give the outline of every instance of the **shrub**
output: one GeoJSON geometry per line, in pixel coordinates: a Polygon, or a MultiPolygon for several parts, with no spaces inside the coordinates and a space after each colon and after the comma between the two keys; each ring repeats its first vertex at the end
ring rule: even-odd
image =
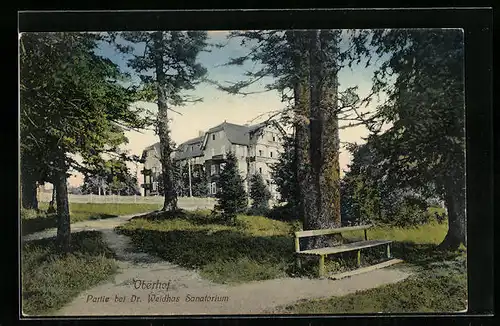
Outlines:
{"type": "Polygon", "coordinates": [[[295,206],[289,203],[288,203],[284,205],[277,205],[267,212],[266,216],[269,218],[282,221],[292,221],[299,220],[300,218],[297,214],[297,210],[295,206]]]}

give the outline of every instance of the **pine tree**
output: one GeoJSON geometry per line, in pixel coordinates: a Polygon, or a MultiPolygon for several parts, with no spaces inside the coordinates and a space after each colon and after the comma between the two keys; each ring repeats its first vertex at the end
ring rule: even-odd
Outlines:
{"type": "Polygon", "coordinates": [[[134,69],[141,80],[143,100],[148,101],[156,101],[158,108],[156,120],[156,131],[159,137],[160,145],[164,198],[163,211],[177,211],[177,191],[174,181],[173,161],[171,157],[172,148],[169,124],[169,110],[173,111],[172,106],[181,106],[188,102],[202,101],[200,98],[193,98],[183,93],[187,90],[192,90],[199,84],[206,73],[206,69],[197,60],[198,54],[206,48],[207,32],[191,31],[186,32],[176,31],[156,31],[152,32],[142,31],[140,32],[123,32],[119,34],[123,41],[131,43],[132,45],[125,44],[116,38],[117,47],[123,52],[133,56],[129,61],[129,66],[134,69]],[[136,53],[137,49],[143,46],[144,50],[140,54],[136,53]]]}
{"type": "Polygon", "coordinates": [[[244,188],[243,178],[241,176],[239,172],[235,155],[231,152],[228,152],[226,158],[226,162],[224,168],[220,174],[218,184],[218,190],[216,194],[216,197],[218,201],[215,207],[215,210],[221,212],[223,218],[227,223],[234,224],[235,220],[236,214],[244,211],[247,206],[247,195],[244,188]]]}
{"type": "MultiPolygon", "coordinates": [[[[20,104],[21,150],[23,174],[30,181],[47,181],[52,183],[56,190],[57,224],[57,240],[59,248],[65,252],[69,252],[71,235],[67,180],[72,169],[87,175],[100,171],[104,165],[103,154],[113,154],[121,157],[118,146],[125,141],[124,128],[144,128],[147,122],[140,119],[140,110],[135,110],[129,105],[136,101],[135,89],[123,87],[124,76],[117,65],[95,53],[98,43],[103,40],[103,35],[94,33],[29,33],[21,35],[20,44],[20,104]],[[81,162],[74,160],[75,154],[83,157],[81,162]]],[[[28,193],[25,197],[30,198],[32,194],[28,193]]]]}
{"type": "Polygon", "coordinates": [[[269,201],[271,198],[271,194],[261,175],[262,174],[253,174],[250,180],[250,197],[252,200],[252,214],[262,214],[266,212],[269,208],[269,201]]]}
{"type": "Polygon", "coordinates": [[[285,136],[283,146],[285,150],[284,154],[279,156],[278,162],[272,165],[271,176],[276,187],[280,195],[280,202],[286,202],[291,211],[295,213],[297,218],[301,218],[298,209],[300,200],[299,191],[299,186],[296,171],[297,171],[295,151],[295,142],[293,137],[286,137],[285,136]]]}

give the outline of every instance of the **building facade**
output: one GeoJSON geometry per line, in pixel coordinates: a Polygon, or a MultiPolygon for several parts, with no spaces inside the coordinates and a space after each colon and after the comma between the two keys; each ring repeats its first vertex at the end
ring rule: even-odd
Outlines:
{"type": "MultiPolygon", "coordinates": [[[[283,139],[285,132],[278,123],[272,121],[253,125],[241,125],[225,122],[209,129],[208,131],[199,133],[199,137],[189,140],[179,145],[172,155],[172,159],[176,161],[183,167],[187,165],[189,173],[195,177],[200,173],[204,173],[206,177],[204,178],[209,196],[214,196],[218,191],[218,177],[225,164],[226,154],[230,151],[236,155],[239,172],[244,180],[245,189],[249,190],[249,180],[253,174],[261,174],[267,185],[274,199],[279,198],[276,188],[272,181],[271,174],[272,165],[276,163],[283,150],[283,139]]],[[[143,174],[143,187],[146,195],[159,195],[158,178],[161,172],[160,153],[159,142],[148,147],[143,151],[142,160],[144,165],[143,174]]],[[[190,188],[196,186],[192,184],[190,188]]]]}

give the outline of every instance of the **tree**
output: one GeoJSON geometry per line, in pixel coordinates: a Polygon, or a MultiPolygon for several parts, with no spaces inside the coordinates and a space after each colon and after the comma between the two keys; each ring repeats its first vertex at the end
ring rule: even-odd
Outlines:
{"type": "Polygon", "coordinates": [[[244,188],[244,184],[238,168],[236,156],[231,152],[226,153],[226,162],[223,170],[221,171],[217,185],[218,189],[216,194],[217,202],[214,209],[221,212],[224,220],[229,223],[234,223],[235,221],[236,214],[245,211],[247,204],[247,195],[244,188]]]}
{"type": "MultiPolygon", "coordinates": [[[[20,40],[21,158],[34,172],[29,178],[51,182],[56,189],[57,221],[57,241],[60,249],[66,252],[70,251],[70,226],[67,181],[71,169],[89,176],[93,171],[102,169],[104,162],[102,155],[106,153],[118,155],[118,145],[126,140],[123,132],[124,128],[143,128],[147,122],[139,118],[140,109],[132,109],[129,104],[136,100],[134,89],[124,87],[124,76],[110,60],[96,55],[95,50],[99,42],[104,40],[106,34],[90,33],[25,33],[20,40]],[[75,160],[75,155],[82,156],[82,164],[75,160]]],[[[25,169],[21,174],[29,174],[25,169]]]]}
{"type": "Polygon", "coordinates": [[[126,166],[126,162],[118,159],[111,159],[106,161],[102,171],[95,171],[94,175],[89,175],[84,178],[84,182],[82,186],[82,192],[88,194],[98,194],[96,195],[104,194],[105,188],[110,193],[114,193],[120,195],[129,195],[140,194],[137,183],[137,178],[130,173],[130,169],[126,166]]]}
{"type": "Polygon", "coordinates": [[[458,30],[387,30],[374,32],[370,45],[374,47],[378,55],[385,54],[387,58],[375,73],[373,91],[387,93],[387,101],[377,109],[381,122],[392,122],[392,127],[381,135],[372,136],[372,141],[380,154],[377,161],[390,181],[400,184],[409,184],[423,192],[435,191],[444,200],[448,213],[448,232],[440,247],[444,249],[455,249],[462,243],[466,245],[465,185],[465,165],[464,74],[463,31],[458,30]]]}
{"type": "MultiPolygon", "coordinates": [[[[284,154],[280,155],[277,162],[271,166],[271,176],[276,187],[280,195],[280,201],[286,203],[295,214],[298,214],[298,206],[300,201],[299,188],[296,176],[297,167],[296,166],[295,145],[293,136],[288,136],[283,139],[284,154]]],[[[300,216],[296,217],[300,219],[300,216]]]]}
{"type": "Polygon", "coordinates": [[[199,164],[201,165],[193,165],[192,172],[192,192],[194,197],[205,197],[208,195],[208,191],[207,186],[208,180],[206,172],[203,165],[199,164]]]}
{"type": "Polygon", "coordinates": [[[250,180],[250,197],[252,200],[252,211],[256,214],[261,214],[267,212],[269,208],[269,201],[271,198],[271,194],[269,190],[262,177],[262,175],[257,173],[252,176],[250,180]]]}
{"type": "Polygon", "coordinates": [[[429,198],[408,186],[400,184],[394,184],[384,176],[384,172],[375,164],[373,159],[376,155],[376,150],[370,142],[362,145],[353,145],[348,147],[353,157],[348,171],[342,180],[342,185],[341,189],[343,197],[342,207],[343,211],[343,218],[344,222],[366,224],[371,223],[382,224],[400,227],[414,226],[428,222],[429,218],[427,211],[429,198]]]}
{"type": "Polygon", "coordinates": [[[168,111],[172,110],[172,106],[180,106],[188,102],[199,101],[199,98],[194,99],[181,93],[186,90],[192,90],[201,81],[207,70],[196,61],[198,54],[206,48],[207,33],[196,31],[182,32],[176,31],[166,32],[160,31],[150,32],[143,31],[139,32],[125,32],[118,34],[123,40],[134,45],[122,44],[116,37],[118,48],[123,52],[129,54],[133,57],[129,60],[129,66],[137,73],[141,80],[143,100],[152,101],[156,100],[158,107],[156,123],[156,131],[160,140],[160,159],[162,167],[162,172],[164,196],[164,202],[163,211],[177,211],[177,193],[174,185],[173,166],[171,155],[172,151],[168,111]],[[136,53],[139,46],[143,46],[144,50],[140,54],[136,53]]]}
{"type": "MultiPolygon", "coordinates": [[[[242,65],[248,60],[262,64],[256,72],[247,72],[248,79],[229,86],[221,85],[215,82],[220,88],[230,93],[247,95],[253,93],[241,91],[265,77],[273,77],[273,81],[265,86],[265,90],[277,90],[281,95],[284,102],[289,102],[285,109],[271,116],[280,116],[285,123],[289,123],[294,127],[295,145],[296,178],[298,185],[298,211],[303,220],[304,229],[328,228],[340,226],[340,174],[338,158],[340,143],[338,133],[340,129],[361,124],[372,118],[356,111],[363,102],[355,93],[356,88],[349,88],[342,92],[338,90],[337,74],[340,68],[359,58],[363,52],[351,50],[361,48],[359,44],[366,39],[366,33],[360,33],[352,37],[352,46],[348,46],[346,51],[339,51],[341,32],[334,30],[315,30],[311,31],[252,31],[231,33],[231,37],[242,38],[241,45],[250,47],[247,55],[231,59],[228,64],[242,65]],[[338,121],[350,121],[348,125],[340,127],[338,121]]],[[[320,246],[326,239],[318,238],[309,243],[308,247],[320,246]]]]}

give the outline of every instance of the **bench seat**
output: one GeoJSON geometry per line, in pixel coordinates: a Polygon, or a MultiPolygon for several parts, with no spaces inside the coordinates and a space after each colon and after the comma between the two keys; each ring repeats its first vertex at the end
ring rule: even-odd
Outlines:
{"type": "Polygon", "coordinates": [[[317,255],[322,255],[335,254],[345,252],[358,250],[362,249],[391,243],[393,241],[387,240],[369,240],[365,241],[362,241],[345,244],[333,247],[329,247],[314,249],[306,250],[297,252],[298,254],[317,255]]]}

